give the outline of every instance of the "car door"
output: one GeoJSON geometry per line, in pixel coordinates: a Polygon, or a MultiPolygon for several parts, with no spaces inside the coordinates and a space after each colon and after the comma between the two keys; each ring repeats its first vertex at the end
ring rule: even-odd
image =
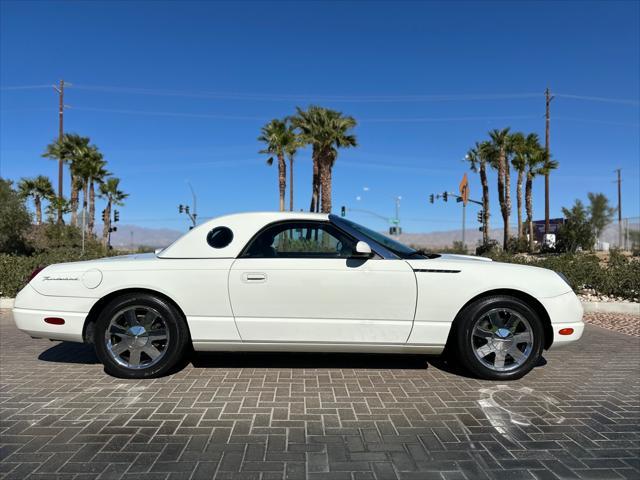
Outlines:
{"type": "Polygon", "coordinates": [[[327,222],[296,221],[283,222],[267,227],[254,238],[231,267],[229,278],[229,293],[235,321],[243,341],[254,342],[337,343],[362,343],[401,344],[406,342],[411,330],[416,304],[416,285],[414,271],[405,261],[376,258],[360,259],[352,258],[356,240],[327,222]]]}

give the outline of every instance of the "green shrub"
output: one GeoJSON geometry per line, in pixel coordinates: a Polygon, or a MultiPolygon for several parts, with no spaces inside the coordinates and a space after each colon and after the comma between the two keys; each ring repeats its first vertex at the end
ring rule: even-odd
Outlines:
{"type": "Polygon", "coordinates": [[[578,292],[588,289],[592,289],[598,294],[619,297],[629,300],[637,300],[640,295],[640,260],[636,258],[630,258],[616,251],[611,251],[608,261],[604,262],[594,254],[575,253],[571,254],[556,254],[544,256],[517,256],[502,252],[486,255],[498,261],[536,266],[553,270],[565,275],[573,289],[578,292]]]}
{"type": "Polygon", "coordinates": [[[29,256],[18,255],[14,254],[0,254],[0,297],[14,297],[17,292],[24,286],[31,272],[37,268],[57,263],[87,260],[104,257],[105,255],[103,251],[93,250],[87,250],[83,256],[81,249],[60,247],[39,252],[29,256]]]}

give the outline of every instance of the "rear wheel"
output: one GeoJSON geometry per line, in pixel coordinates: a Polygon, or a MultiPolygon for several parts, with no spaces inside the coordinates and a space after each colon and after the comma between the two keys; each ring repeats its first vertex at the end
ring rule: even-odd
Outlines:
{"type": "Polygon", "coordinates": [[[130,294],[114,299],[104,308],[97,320],[94,332],[94,343],[97,355],[105,367],[105,371],[111,375],[123,378],[148,378],[160,376],[166,373],[181,361],[189,339],[188,331],[182,316],[173,305],[158,297],[148,294],[130,294]]]}
{"type": "Polygon", "coordinates": [[[461,312],[455,334],[456,356],[465,368],[480,378],[495,380],[510,380],[520,378],[536,366],[541,358],[544,342],[544,330],[541,320],[535,311],[520,299],[509,296],[495,296],[481,299],[469,305],[461,312]]]}

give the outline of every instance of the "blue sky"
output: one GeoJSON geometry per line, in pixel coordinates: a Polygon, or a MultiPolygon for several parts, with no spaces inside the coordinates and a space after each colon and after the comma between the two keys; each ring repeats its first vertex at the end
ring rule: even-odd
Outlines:
{"type": "MultiPolygon", "coordinates": [[[[544,137],[544,89],[548,86],[559,95],[552,102],[551,151],[562,167],[552,176],[551,215],[592,191],[602,191],[617,205],[614,168],[623,168],[623,216],[640,216],[639,2],[409,2],[350,3],[86,2],[1,2],[0,67],[0,175],[13,179],[43,173],[55,178],[55,163],[39,157],[45,145],[57,136],[56,94],[49,85],[63,78],[72,84],[66,96],[65,130],[89,136],[102,149],[111,169],[131,196],[121,214],[121,221],[149,227],[186,228],[186,217],[178,215],[176,205],[190,201],[189,180],[197,192],[199,214],[205,218],[233,211],[278,209],[277,172],[257,153],[259,128],[271,118],[293,114],[296,105],[322,104],[356,117],[359,148],[341,152],[334,170],[334,210],[343,205],[393,216],[395,196],[402,195],[401,212],[404,230],[416,232],[458,228],[461,208],[454,203],[428,204],[429,193],[455,189],[466,168],[462,158],[475,141],[484,139],[488,130],[507,126],[544,137]]],[[[309,207],[311,166],[309,150],[301,151],[296,162],[296,209],[309,207]]],[[[535,218],[543,217],[543,183],[541,178],[534,185],[535,218]]],[[[385,228],[385,222],[356,212],[351,217],[376,228],[385,228]]],[[[492,177],[493,226],[500,226],[494,173],[492,177]]],[[[480,195],[479,181],[470,173],[472,199],[480,195]]]]}

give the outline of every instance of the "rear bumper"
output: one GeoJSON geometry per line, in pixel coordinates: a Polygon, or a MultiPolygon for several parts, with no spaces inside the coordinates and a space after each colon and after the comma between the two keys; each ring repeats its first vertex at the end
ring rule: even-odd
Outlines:
{"type": "Polygon", "coordinates": [[[83,342],[83,335],[82,335],[86,314],[73,312],[57,311],[29,310],[31,309],[14,308],[12,311],[17,328],[33,337],[76,342],[83,342]],[[64,325],[50,325],[43,320],[48,317],[52,317],[61,318],[65,321],[64,325]]]}
{"type": "Polygon", "coordinates": [[[550,318],[553,332],[553,342],[551,348],[553,348],[571,343],[580,339],[584,331],[583,314],[583,308],[577,296],[572,292],[555,297],[539,299],[548,313],[550,318]],[[572,329],[572,333],[568,334],[561,334],[560,330],[572,329]]]}
{"type": "Polygon", "coordinates": [[[41,295],[28,284],[16,297],[12,313],[17,328],[33,337],[67,341],[83,342],[83,333],[84,323],[89,311],[96,300],[87,298],[69,297],[58,297],[41,295]],[[48,317],[64,318],[64,325],[52,325],[43,320],[48,317]]]}

